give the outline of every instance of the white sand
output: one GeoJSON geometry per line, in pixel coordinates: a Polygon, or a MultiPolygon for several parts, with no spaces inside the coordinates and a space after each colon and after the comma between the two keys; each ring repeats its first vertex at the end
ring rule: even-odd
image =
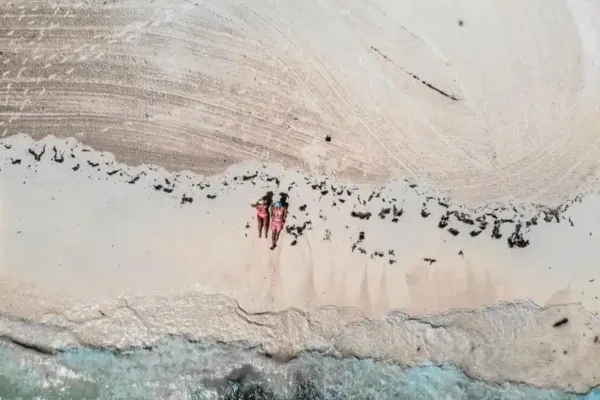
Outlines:
{"type": "Polygon", "coordinates": [[[168,334],[257,343],[276,353],[292,353],[309,347],[414,364],[426,361],[454,363],[478,378],[496,381],[510,380],[580,391],[600,383],[600,367],[595,367],[598,356],[600,277],[596,277],[600,243],[599,146],[600,118],[600,3],[584,0],[386,2],[179,1],[55,1],[27,0],[0,3],[0,312],[50,323],[59,334],[34,334],[6,316],[0,324],[3,335],[48,348],[85,344],[123,346],[153,343],[168,334]],[[289,192],[293,225],[312,223],[292,247],[293,235],[285,232],[275,252],[257,237],[250,203],[268,190],[289,192]],[[435,321],[385,312],[401,308],[414,317],[457,308],[475,309],[436,314],[435,321]],[[509,247],[507,240],[519,225],[526,248],[509,247]],[[171,174],[143,163],[210,175],[207,179],[191,173],[171,174]],[[134,168],[115,163],[113,155],[84,150],[80,142],[111,153],[134,168]],[[394,206],[404,211],[396,222],[379,211],[394,206]],[[385,184],[369,202],[374,187],[356,188],[348,182],[385,184]],[[373,213],[369,221],[350,217],[351,211],[373,213]],[[554,329],[551,324],[568,315],[569,324],[554,329]],[[534,205],[533,201],[554,205],[558,211],[534,205]],[[37,162],[29,149],[37,155],[46,144],[46,152],[37,162]],[[494,220],[508,220],[498,227],[492,239],[494,220]],[[516,299],[524,302],[478,308],[516,299]],[[22,133],[44,141],[35,144],[22,133]],[[183,195],[195,200],[181,205],[183,195]]]}
{"type": "MultiPolygon", "coordinates": [[[[389,359],[411,366],[428,358],[436,362],[453,362],[478,377],[495,381],[518,380],[537,385],[549,385],[580,391],[599,383],[596,368],[571,377],[570,363],[589,363],[600,354],[600,345],[593,340],[600,332],[600,322],[580,306],[597,315],[600,278],[592,263],[599,247],[598,194],[577,197],[545,222],[549,208],[522,205],[518,208],[465,210],[420,184],[400,181],[374,191],[356,188],[330,178],[248,163],[232,167],[225,174],[204,178],[191,173],[171,174],[153,166],[132,168],[115,162],[111,155],[86,149],[73,140],[63,141],[50,136],[37,143],[24,136],[13,136],[0,143],[0,175],[2,206],[2,260],[3,296],[0,302],[3,310],[69,329],[67,343],[126,346],[152,343],[168,334],[181,334],[194,339],[217,337],[258,342],[274,353],[291,354],[305,348],[333,346],[338,352],[389,359]],[[271,252],[268,240],[257,238],[254,212],[248,203],[269,191],[290,193],[290,226],[312,222],[292,247],[293,233],[284,232],[279,247],[271,252]],[[448,339],[426,339],[429,319],[408,321],[405,314],[384,316],[389,310],[404,309],[414,316],[459,308],[473,308],[526,298],[542,306],[572,304],[543,311],[530,303],[503,306],[481,311],[483,320],[469,322],[470,311],[448,313],[448,324],[457,328],[456,344],[447,349],[448,339]],[[397,351],[393,337],[406,328],[410,344],[424,340],[431,347],[422,355],[412,345],[397,351]],[[529,240],[529,246],[509,248],[508,239],[518,225],[537,217],[537,224],[522,228],[522,240],[529,240]],[[473,219],[475,225],[458,221],[453,213],[444,229],[438,226],[445,211],[465,212],[463,220],[473,219]],[[518,352],[501,352],[502,346],[533,346],[535,357],[524,357],[518,352]],[[500,226],[501,239],[492,238],[494,218],[515,219],[500,226]],[[480,356],[463,356],[468,343],[484,347],[480,356]],[[291,308],[312,310],[309,325],[301,312],[269,314],[291,308]],[[361,332],[364,317],[375,318],[373,333],[361,332]],[[469,234],[482,224],[484,214],[489,224],[476,238],[469,234]],[[570,356],[538,358],[543,352],[563,351],[570,356]],[[552,328],[552,324],[564,317],[570,318],[567,328],[552,328]],[[351,212],[372,212],[368,221],[352,217],[351,212]],[[351,251],[362,230],[366,238],[351,251]],[[403,212],[393,223],[393,207],[403,212]],[[392,209],[383,219],[377,214],[384,208],[392,209]],[[386,320],[400,325],[391,332],[386,320]],[[194,199],[191,203],[180,204],[183,196],[194,199]],[[365,337],[385,336],[375,343],[365,337]],[[252,325],[269,327],[256,332],[252,325]],[[482,340],[470,337],[478,330],[482,340]],[[34,158],[46,148],[39,161],[34,158]],[[337,308],[314,309],[331,305],[337,308]]],[[[64,345],[64,338],[51,341],[50,347],[64,345]]]]}
{"type": "Polygon", "coordinates": [[[22,136],[5,139],[2,160],[2,205],[4,265],[7,274],[91,302],[125,295],[134,296],[193,289],[235,297],[245,309],[272,310],[333,304],[358,307],[369,315],[378,315],[391,308],[402,308],[414,313],[430,313],[460,307],[476,307],[502,300],[530,299],[540,305],[578,303],[596,314],[600,309],[600,278],[593,262],[600,246],[598,230],[600,197],[592,194],[576,201],[556,219],[546,222],[544,208],[522,206],[517,210],[495,211],[491,208],[470,212],[420,186],[401,181],[376,190],[370,201],[371,191],[356,189],[334,179],[248,163],[230,168],[226,174],[205,178],[191,174],[169,174],[160,169],[132,168],[117,164],[110,155],[83,151],[74,141],[65,143],[49,137],[35,144],[22,136]],[[269,191],[290,193],[290,225],[300,226],[309,221],[311,225],[292,247],[293,235],[285,233],[277,250],[269,251],[270,241],[257,238],[255,212],[249,204],[269,191]],[[487,227],[475,238],[469,232],[480,231],[478,220],[472,226],[451,216],[445,229],[439,229],[439,222],[445,211],[466,211],[469,219],[486,215],[487,227]],[[532,243],[524,248],[510,248],[507,241],[518,223],[525,224],[537,216],[537,225],[523,228],[523,239],[532,243]],[[494,219],[515,219],[500,226],[500,239],[492,239],[494,219]],[[403,213],[394,224],[392,211],[381,219],[380,210],[395,207],[403,213]],[[352,211],[373,213],[367,221],[351,217],[352,211]],[[38,163],[27,150],[39,153],[45,145],[46,153],[38,163]],[[172,193],[154,189],[155,184],[166,187],[175,186],[172,193]],[[53,160],[53,148],[65,161],[59,164],[53,160]],[[192,203],[180,204],[184,195],[193,199],[192,203]],[[255,178],[244,182],[242,176],[258,174],[255,178]],[[460,232],[456,237],[449,233],[451,227],[460,232]],[[439,205],[438,197],[448,204],[448,208],[439,205]],[[323,189],[311,187],[323,181],[323,189]],[[366,238],[358,243],[361,230],[366,238]],[[126,183],[139,176],[134,185],[126,183]],[[14,166],[11,160],[22,160],[14,166]],[[422,210],[432,215],[423,217],[422,210]]]}

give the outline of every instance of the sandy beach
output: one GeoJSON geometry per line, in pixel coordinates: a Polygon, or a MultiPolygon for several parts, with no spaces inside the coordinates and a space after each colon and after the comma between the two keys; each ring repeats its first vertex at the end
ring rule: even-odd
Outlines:
{"type": "Polygon", "coordinates": [[[311,352],[342,359],[349,356],[410,368],[428,365],[456,367],[470,378],[493,384],[515,383],[582,394],[600,386],[600,274],[597,266],[600,254],[599,71],[600,6],[587,0],[478,3],[454,0],[433,4],[363,2],[284,5],[276,2],[106,1],[102,3],[29,0],[0,4],[0,334],[2,345],[50,357],[75,349],[109,349],[122,352],[154,348],[170,337],[193,343],[237,344],[284,363],[311,352]],[[270,241],[257,235],[256,212],[250,204],[267,194],[288,199],[289,217],[277,247],[270,251],[270,241]]]}
{"type": "Polygon", "coordinates": [[[374,190],[348,185],[334,178],[251,162],[230,167],[225,173],[205,178],[188,172],[174,174],[157,167],[131,167],[117,163],[111,154],[97,152],[72,140],[62,140],[50,136],[38,142],[20,135],[1,140],[3,290],[1,301],[3,311],[52,326],[41,337],[13,333],[7,320],[4,334],[19,343],[32,343],[44,349],[106,346],[123,349],[154,345],[169,334],[196,340],[215,338],[227,342],[245,341],[261,345],[267,352],[286,359],[306,349],[331,348],[342,354],[393,361],[410,367],[426,361],[456,364],[477,378],[498,382],[520,380],[530,384],[583,392],[597,384],[598,374],[595,368],[573,372],[572,363],[592,365],[600,352],[598,282],[592,261],[598,248],[598,194],[581,195],[556,207],[524,205],[467,209],[413,181],[398,181],[374,190]],[[272,251],[268,240],[258,238],[252,201],[270,191],[289,194],[289,223],[278,247],[272,251]],[[465,358],[467,348],[481,352],[465,358]],[[39,243],[29,252],[30,243],[39,243]]]}

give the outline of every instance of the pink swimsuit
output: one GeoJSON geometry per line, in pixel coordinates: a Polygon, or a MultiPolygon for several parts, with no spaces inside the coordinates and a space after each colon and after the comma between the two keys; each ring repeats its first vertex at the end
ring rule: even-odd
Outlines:
{"type": "Polygon", "coordinates": [[[258,206],[257,209],[257,214],[258,218],[265,220],[266,220],[268,216],[267,207],[263,205],[264,206],[258,206]]]}
{"type": "Polygon", "coordinates": [[[284,211],[283,209],[277,209],[273,210],[273,218],[271,223],[271,227],[273,232],[278,232],[282,231],[284,223],[283,219],[284,211]]]}

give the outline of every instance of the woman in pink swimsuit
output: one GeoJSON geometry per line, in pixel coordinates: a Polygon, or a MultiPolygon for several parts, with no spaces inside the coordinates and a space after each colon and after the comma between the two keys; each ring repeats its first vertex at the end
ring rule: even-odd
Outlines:
{"type": "Polygon", "coordinates": [[[283,229],[286,218],[287,211],[281,202],[276,202],[271,209],[272,220],[271,224],[272,234],[272,244],[271,251],[276,247],[280,234],[283,229]]]}
{"type": "Polygon", "coordinates": [[[269,222],[269,214],[267,205],[264,199],[260,199],[256,204],[253,204],[257,211],[257,217],[258,227],[259,239],[262,235],[263,226],[265,229],[265,238],[269,237],[268,236],[269,222]]]}

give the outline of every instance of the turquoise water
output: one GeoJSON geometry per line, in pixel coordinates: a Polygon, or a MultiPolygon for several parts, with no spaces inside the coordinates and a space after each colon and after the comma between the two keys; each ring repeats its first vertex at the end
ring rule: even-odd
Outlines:
{"type": "Polygon", "coordinates": [[[177,340],[173,340],[151,350],[138,350],[119,354],[105,350],[78,350],[51,356],[42,356],[14,348],[0,347],[0,399],[105,399],[142,400],[157,399],[288,400],[405,399],[416,400],[487,399],[494,400],[569,399],[600,400],[600,392],[583,396],[510,384],[497,386],[470,379],[455,368],[428,366],[403,370],[396,366],[353,358],[337,359],[313,353],[306,353],[288,362],[279,362],[253,351],[234,345],[200,345],[177,340]]]}

